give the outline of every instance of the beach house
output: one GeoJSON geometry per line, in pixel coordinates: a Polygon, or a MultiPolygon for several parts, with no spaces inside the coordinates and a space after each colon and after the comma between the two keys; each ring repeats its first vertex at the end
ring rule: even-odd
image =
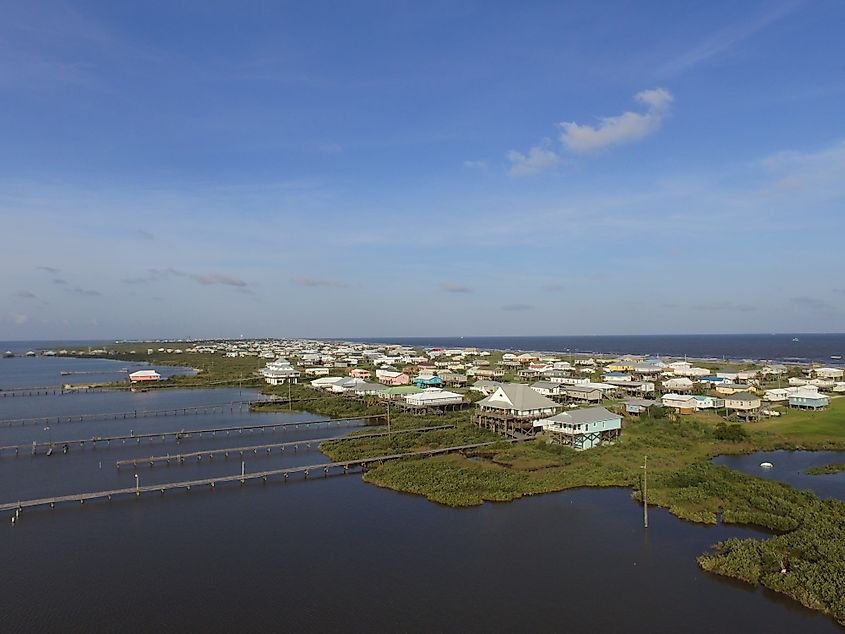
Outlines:
{"type": "Polygon", "coordinates": [[[477,409],[473,416],[473,422],[481,427],[509,435],[533,432],[533,424],[536,420],[553,415],[560,407],[556,402],[540,394],[527,385],[507,383],[500,386],[490,395],[477,402],[477,409]]]}
{"type": "Polygon", "coordinates": [[[538,420],[534,424],[535,429],[541,430],[547,434],[551,442],[572,447],[577,450],[589,449],[602,443],[615,440],[619,436],[621,428],[621,416],[613,413],[603,407],[589,407],[560,413],[553,416],[538,420]]]}

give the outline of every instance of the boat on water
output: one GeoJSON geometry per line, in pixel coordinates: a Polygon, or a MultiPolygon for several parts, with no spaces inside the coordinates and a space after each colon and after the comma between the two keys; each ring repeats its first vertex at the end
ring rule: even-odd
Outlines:
{"type": "Polygon", "coordinates": [[[791,340],[794,342],[798,342],[800,341],[798,337],[795,337],[791,340]]]}
{"type": "Polygon", "coordinates": [[[770,469],[774,467],[773,463],[769,462],[762,462],[761,464],[760,462],[760,467],[764,469],[770,469]]]}
{"type": "Polygon", "coordinates": [[[8,350],[3,353],[3,357],[5,358],[9,358],[14,357],[14,353],[8,350]]]}
{"type": "Polygon", "coordinates": [[[841,360],[843,356],[839,355],[832,355],[829,357],[833,360],[841,360]]]}
{"type": "Polygon", "coordinates": [[[33,351],[29,351],[24,355],[27,357],[35,357],[36,355],[37,354],[33,351]]]}

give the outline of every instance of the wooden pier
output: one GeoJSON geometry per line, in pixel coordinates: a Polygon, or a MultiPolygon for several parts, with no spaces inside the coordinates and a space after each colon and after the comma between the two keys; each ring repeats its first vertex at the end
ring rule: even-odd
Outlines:
{"type": "Polygon", "coordinates": [[[265,401],[241,400],[227,402],[157,410],[137,410],[117,412],[98,413],[25,418],[0,420],[0,427],[10,427],[32,425],[66,424],[76,422],[110,421],[125,419],[167,416],[211,414],[218,412],[222,414],[228,409],[229,413],[243,413],[244,407],[248,410],[251,403],[265,401]]]}
{"type": "Polygon", "coordinates": [[[55,386],[49,386],[27,387],[0,389],[0,398],[35,396],[61,395],[68,392],[62,387],[57,385],[55,386]]]}
{"type": "MultiPolygon", "coordinates": [[[[350,469],[359,468],[365,471],[368,466],[395,460],[432,456],[465,451],[495,444],[502,441],[486,442],[404,453],[379,456],[347,461],[333,462],[248,473],[186,481],[132,487],[95,492],[82,493],[5,503],[0,504],[0,511],[15,511],[14,522],[24,509],[48,506],[52,508],[57,504],[68,502],[84,503],[89,501],[100,500],[111,501],[113,497],[132,495],[139,496],[143,493],[157,492],[163,495],[166,491],[181,489],[190,491],[195,487],[208,487],[213,489],[219,484],[238,482],[243,486],[247,481],[260,479],[265,483],[276,477],[286,483],[291,475],[302,474],[307,480],[312,472],[320,473],[327,478],[332,471],[342,470],[343,475],[349,473],[350,469]]],[[[506,442],[519,442],[515,438],[506,442]]]]}
{"type": "Polygon", "coordinates": [[[227,459],[230,454],[236,454],[241,457],[250,452],[255,455],[260,451],[265,451],[269,456],[274,448],[283,451],[291,446],[296,452],[301,445],[309,448],[327,442],[379,437],[454,428],[454,424],[442,425],[363,434],[352,436],[340,436],[317,438],[241,447],[214,449],[178,454],[171,454],[119,460],[115,463],[118,469],[123,466],[136,466],[147,464],[151,467],[159,463],[169,464],[173,462],[182,464],[187,460],[194,459],[199,462],[206,458],[213,460],[214,456],[222,456],[227,459]]]}
{"type": "Polygon", "coordinates": [[[25,444],[0,446],[0,457],[6,452],[14,451],[16,456],[29,451],[35,456],[39,450],[46,450],[48,455],[52,455],[52,450],[60,448],[64,451],[65,446],[70,447],[76,445],[83,448],[87,443],[96,448],[97,444],[110,446],[112,442],[123,441],[136,441],[139,445],[142,440],[161,439],[163,443],[170,437],[179,441],[192,438],[196,436],[201,438],[204,433],[214,436],[219,433],[226,433],[227,436],[234,432],[239,433],[246,431],[270,431],[294,429],[324,426],[329,427],[333,425],[340,426],[361,422],[365,424],[369,421],[384,420],[385,415],[376,415],[283,423],[273,423],[239,426],[185,430],[109,436],[95,436],[87,439],[65,440],[55,440],[25,444]]]}

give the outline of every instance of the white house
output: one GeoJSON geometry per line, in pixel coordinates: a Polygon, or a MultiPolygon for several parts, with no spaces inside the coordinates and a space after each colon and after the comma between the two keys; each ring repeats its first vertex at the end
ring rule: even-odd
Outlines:
{"type": "Polygon", "coordinates": [[[663,407],[675,409],[682,413],[691,413],[697,410],[697,402],[694,396],[674,393],[663,394],[661,401],[663,407]]]}
{"type": "Polygon", "coordinates": [[[560,396],[562,393],[562,384],[549,381],[537,381],[531,385],[531,388],[540,394],[549,397],[560,396]]]}
{"type": "Polygon", "coordinates": [[[845,376],[845,372],[842,368],[826,367],[822,367],[820,368],[815,368],[814,372],[816,377],[824,379],[828,379],[841,380],[845,376]]]}
{"type": "Polygon", "coordinates": [[[693,381],[686,377],[679,377],[673,378],[664,381],[662,385],[664,389],[672,391],[690,391],[693,387],[693,381]]]}
{"type": "Polygon", "coordinates": [[[436,388],[430,388],[418,393],[407,395],[405,399],[409,405],[419,407],[439,407],[453,405],[460,405],[464,403],[463,395],[449,391],[436,388]]]}
{"type": "Polygon", "coordinates": [[[277,385],[289,382],[296,383],[300,376],[300,372],[291,366],[291,365],[285,358],[280,358],[275,361],[268,363],[260,372],[264,377],[267,383],[273,385],[277,385]]]}
{"type": "Polygon", "coordinates": [[[334,377],[326,376],[328,377],[323,377],[310,381],[310,385],[315,388],[321,389],[330,390],[334,384],[335,384],[349,380],[345,377],[334,377]]]}
{"type": "Polygon", "coordinates": [[[526,422],[532,422],[546,416],[554,414],[560,406],[554,401],[540,394],[526,385],[505,383],[501,385],[489,396],[477,402],[478,411],[482,414],[486,413],[522,419],[526,422]]]}
{"type": "Polygon", "coordinates": [[[161,375],[157,371],[149,369],[151,370],[139,370],[128,375],[130,382],[134,382],[157,381],[161,380],[161,375]]]}

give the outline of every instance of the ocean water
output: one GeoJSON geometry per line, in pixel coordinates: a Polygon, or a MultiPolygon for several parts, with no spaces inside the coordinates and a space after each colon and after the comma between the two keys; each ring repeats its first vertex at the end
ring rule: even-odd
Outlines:
{"type": "Polygon", "coordinates": [[[813,334],[791,333],[785,334],[678,335],[527,336],[515,337],[409,337],[350,339],[355,341],[391,343],[421,347],[441,347],[452,348],[475,347],[483,349],[538,351],[565,353],[622,354],[723,359],[732,360],[815,361],[841,365],[842,360],[831,359],[832,355],[845,357],[845,334],[813,334]]]}

